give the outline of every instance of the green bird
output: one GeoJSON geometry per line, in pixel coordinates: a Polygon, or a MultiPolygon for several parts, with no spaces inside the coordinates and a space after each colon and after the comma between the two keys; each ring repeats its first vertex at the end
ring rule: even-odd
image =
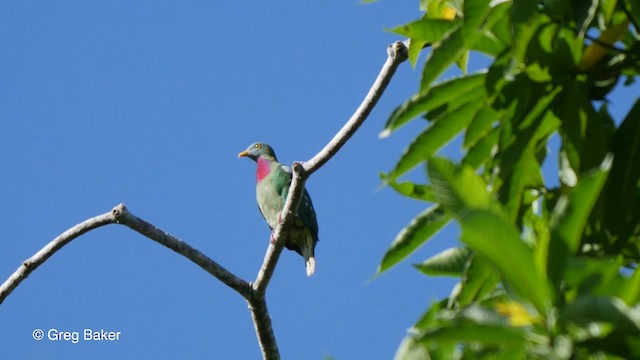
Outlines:
{"type": "MultiPolygon", "coordinates": [[[[274,151],[269,145],[262,143],[253,143],[246,150],[239,153],[237,157],[247,157],[257,162],[256,181],[256,194],[259,210],[272,231],[277,227],[292,179],[292,170],[278,162],[274,151]]],[[[313,275],[315,271],[315,247],[318,241],[318,226],[315,211],[310,197],[305,188],[295,219],[290,228],[285,244],[286,249],[295,251],[304,257],[307,276],[313,275]]],[[[271,239],[273,243],[273,232],[271,239]]]]}

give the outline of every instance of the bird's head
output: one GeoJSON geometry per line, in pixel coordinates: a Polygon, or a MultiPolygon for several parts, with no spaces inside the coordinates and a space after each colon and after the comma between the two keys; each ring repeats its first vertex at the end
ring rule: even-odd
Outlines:
{"type": "Polygon", "coordinates": [[[255,161],[260,157],[271,160],[277,160],[273,149],[268,145],[264,143],[255,143],[250,145],[247,149],[239,153],[237,157],[247,157],[255,161]]]}

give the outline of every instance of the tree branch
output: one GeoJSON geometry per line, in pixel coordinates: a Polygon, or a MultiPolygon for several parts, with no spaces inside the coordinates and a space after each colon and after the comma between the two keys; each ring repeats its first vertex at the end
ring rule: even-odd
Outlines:
{"type": "MultiPolygon", "coordinates": [[[[352,116],[324,148],[310,160],[304,163],[294,162],[292,166],[292,180],[287,197],[281,215],[281,221],[273,232],[275,242],[268,247],[263,264],[252,287],[255,292],[256,301],[264,301],[266,290],[284,246],[286,236],[289,227],[294,218],[301,200],[306,179],[314,172],[324,165],[331,157],[335,155],[346,142],[358,129],[367,118],[384,92],[399,65],[407,59],[407,48],[405,43],[399,41],[387,47],[388,56],[377,78],[361,104],[352,116]]],[[[257,316],[255,308],[260,310],[261,306],[252,307],[250,302],[250,308],[264,358],[279,358],[279,353],[272,353],[273,348],[277,352],[277,347],[268,316],[257,316]],[[262,335],[261,330],[270,332],[271,336],[262,335]],[[260,324],[266,321],[270,324],[260,324]]]]}
{"type": "Polygon", "coordinates": [[[83,222],[72,227],[57,237],[30,258],[24,261],[21,265],[0,287],[0,304],[17,286],[50,257],[65,245],[81,235],[89,231],[105,225],[117,223],[122,224],[182,255],[193,262],[231,288],[248,300],[252,297],[250,284],[246,281],[241,279],[193,247],[130,213],[122,203],[113,208],[110,212],[88,219],[83,222]]]}
{"type": "Polygon", "coordinates": [[[253,289],[260,293],[264,293],[275,268],[279,256],[284,246],[284,241],[280,240],[287,231],[297,209],[302,196],[302,191],[307,178],[327,162],[331,157],[335,155],[346,142],[358,129],[367,118],[379,100],[399,65],[407,59],[407,48],[405,43],[400,41],[390,44],[387,51],[388,56],[380,72],[363,101],[351,117],[325,147],[310,160],[302,164],[295,162],[292,167],[293,173],[292,180],[284,207],[281,214],[281,222],[274,231],[275,244],[269,246],[262,266],[255,281],[252,285],[253,289]]]}
{"type": "Polygon", "coordinates": [[[33,271],[63,246],[84,233],[104,225],[116,223],[124,225],[174,251],[190,260],[244,297],[247,301],[264,359],[279,359],[280,357],[265,298],[266,290],[275,270],[278,259],[283,249],[289,226],[293,220],[301,200],[306,179],[333,157],[364,122],[382,95],[399,65],[407,59],[407,45],[402,42],[397,42],[389,46],[387,59],[374,83],[361,104],[342,128],[321,151],[305,163],[294,162],[292,167],[293,175],[288,195],[281,213],[281,220],[274,232],[275,242],[268,247],[263,263],[254,282],[250,283],[238,277],[199,251],[188,244],[130,213],[123,204],[118,205],[109,212],[87,220],[71,228],[53,240],[21,265],[0,287],[0,304],[33,271]]]}
{"type": "Polygon", "coordinates": [[[260,347],[263,355],[263,359],[268,360],[279,360],[280,358],[279,352],[272,326],[264,294],[257,296],[252,299],[247,301],[260,347]]]}
{"type": "Polygon", "coordinates": [[[207,272],[212,275],[247,299],[251,298],[251,287],[248,282],[238,277],[195,248],[164,231],[130,213],[124,205],[120,204],[112,210],[117,223],[124,225],[170,249],[190,260],[207,272]]]}
{"type": "Polygon", "coordinates": [[[9,294],[36,269],[46,261],[51,256],[60,249],[74,239],[87,232],[96,228],[109,224],[115,223],[115,218],[111,211],[104,214],[91,218],[70,228],[51,241],[43,248],[21,264],[19,268],[0,286],[0,305],[9,294]]]}
{"type": "Polygon", "coordinates": [[[324,148],[311,159],[304,163],[304,169],[306,174],[305,179],[317,170],[339,151],[341,147],[345,144],[364,122],[381,97],[394,74],[398,66],[408,58],[408,52],[406,44],[400,40],[388,46],[387,50],[388,56],[378,76],[361,104],[342,128],[329,142],[324,148]]]}
{"type": "Polygon", "coordinates": [[[115,218],[111,212],[109,212],[84,221],[64,232],[54,239],[31,257],[24,261],[18,268],[0,287],[0,305],[8,295],[25,279],[36,269],[55,253],[74,239],[83,234],[89,231],[108,224],[114,224],[115,218]]]}

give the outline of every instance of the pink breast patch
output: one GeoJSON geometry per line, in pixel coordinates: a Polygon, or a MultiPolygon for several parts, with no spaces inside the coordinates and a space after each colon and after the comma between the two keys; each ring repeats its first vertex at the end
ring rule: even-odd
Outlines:
{"type": "Polygon", "coordinates": [[[263,179],[269,174],[270,170],[271,161],[269,160],[263,159],[262,157],[258,157],[257,162],[256,181],[259,182],[263,179]]]}

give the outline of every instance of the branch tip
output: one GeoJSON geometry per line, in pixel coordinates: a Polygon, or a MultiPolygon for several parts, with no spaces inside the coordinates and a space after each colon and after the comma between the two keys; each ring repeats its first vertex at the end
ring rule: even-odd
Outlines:
{"type": "Polygon", "coordinates": [[[120,203],[113,208],[111,212],[112,214],[116,219],[117,220],[119,220],[127,214],[128,214],[128,210],[125,205],[126,204],[120,203]]]}
{"type": "Polygon", "coordinates": [[[402,41],[397,41],[394,43],[389,45],[387,50],[388,56],[395,60],[399,63],[406,61],[408,58],[408,50],[407,45],[402,41]]]}

